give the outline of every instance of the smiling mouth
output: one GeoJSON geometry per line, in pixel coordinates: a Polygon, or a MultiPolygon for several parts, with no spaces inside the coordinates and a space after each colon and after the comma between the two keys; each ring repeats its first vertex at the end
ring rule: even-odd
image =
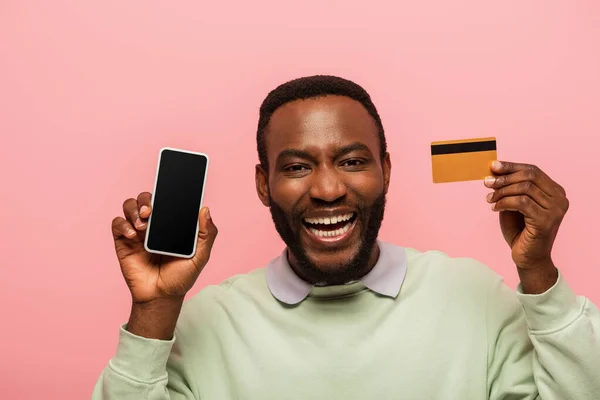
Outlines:
{"type": "Polygon", "coordinates": [[[325,238],[323,239],[340,237],[348,232],[356,219],[356,213],[348,213],[332,217],[318,218],[304,218],[303,223],[310,232],[319,238],[325,238]]]}

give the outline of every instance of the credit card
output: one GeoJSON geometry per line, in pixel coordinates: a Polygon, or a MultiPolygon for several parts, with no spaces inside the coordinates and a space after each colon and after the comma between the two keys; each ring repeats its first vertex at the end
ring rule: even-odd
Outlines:
{"type": "Polygon", "coordinates": [[[497,146],[495,137],[489,137],[487,138],[482,138],[432,142],[431,146],[432,164],[432,175],[434,183],[443,183],[463,181],[482,180],[487,176],[493,175],[491,168],[491,163],[497,159],[497,146]]]}

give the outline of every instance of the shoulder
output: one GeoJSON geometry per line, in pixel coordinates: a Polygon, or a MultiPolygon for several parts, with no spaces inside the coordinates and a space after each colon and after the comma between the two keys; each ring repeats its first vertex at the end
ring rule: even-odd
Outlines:
{"type": "Polygon", "coordinates": [[[265,275],[265,268],[257,268],[247,273],[234,275],[226,279],[219,284],[206,286],[188,300],[183,307],[192,308],[202,307],[206,303],[221,303],[234,301],[243,299],[247,300],[258,296],[262,296],[269,293],[265,275]]]}
{"type": "Polygon", "coordinates": [[[451,315],[453,309],[457,315],[470,315],[484,318],[487,324],[500,326],[512,318],[522,318],[522,308],[515,291],[507,286],[503,277],[481,261],[468,257],[453,257],[441,251],[433,250],[423,252],[410,248],[406,248],[407,265],[406,286],[402,289],[411,294],[420,302],[442,307],[451,315]]]}
{"type": "Polygon", "coordinates": [[[406,248],[407,272],[407,280],[424,288],[430,287],[432,291],[451,293],[455,296],[461,296],[482,298],[487,296],[492,286],[503,284],[504,278],[481,261],[468,257],[454,257],[442,251],[436,250],[420,251],[413,248],[406,248]]]}
{"type": "Polygon", "coordinates": [[[200,325],[227,323],[232,315],[244,314],[248,315],[254,313],[258,309],[264,308],[269,304],[274,301],[266,283],[265,268],[258,268],[247,273],[235,275],[218,284],[205,286],[197,293],[184,302],[178,322],[179,331],[196,330],[200,325]]]}

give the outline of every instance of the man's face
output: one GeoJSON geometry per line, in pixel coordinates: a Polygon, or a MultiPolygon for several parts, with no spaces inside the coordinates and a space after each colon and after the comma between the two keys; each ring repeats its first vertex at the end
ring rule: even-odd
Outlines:
{"type": "Polygon", "coordinates": [[[388,154],[382,163],[377,125],[360,102],[341,96],[326,96],[320,98],[296,101],[286,104],[275,111],[266,129],[266,145],[269,163],[268,175],[257,166],[257,189],[263,203],[269,207],[277,230],[290,251],[289,257],[291,265],[303,279],[313,283],[322,282],[337,284],[358,279],[365,273],[373,259],[377,236],[382,220],[391,167],[388,154]]]}

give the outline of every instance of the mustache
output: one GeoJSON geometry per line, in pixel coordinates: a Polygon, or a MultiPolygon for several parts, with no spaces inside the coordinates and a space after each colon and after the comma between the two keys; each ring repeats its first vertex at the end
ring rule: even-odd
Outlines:
{"type": "Polygon", "coordinates": [[[295,217],[306,215],[312,213],[326,212],[335,209],[342,209],[353,210],[358,214],[362,214],[365,212],[366,206],[362,201],[349,202],[348,199],[340,199],[330,202],[317,199],[311,199],[310,203],[302,206],[299,205],[293,206],[290,214],[295,217]]]}

